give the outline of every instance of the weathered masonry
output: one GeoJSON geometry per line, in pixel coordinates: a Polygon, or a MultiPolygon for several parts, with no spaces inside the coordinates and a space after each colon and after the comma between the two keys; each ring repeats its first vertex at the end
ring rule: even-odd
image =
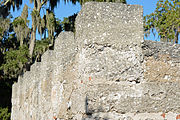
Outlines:
{"type": "Polygon", "coordinates": [[[165,118],[169,120],[175,120],[180,111],[180,46],[175,44],[149,41],[144,41],[143,36],[143,10],[141,6],[135,5],[127,5],[119,3],[105,3],[87,2],[82,8],[76,19],[76,30],[75,35],[70,32],[62,32],[55,41],[55,49],[46,51],[42,57],[42,61],[34,63],[31,67],[30,71],[25,72],[23,76],[19,76],[18,82],[13,85],[12,104],[12,120],[71,120],[157,120],[164,120],[162,113],[165,113],[165,118]]]}

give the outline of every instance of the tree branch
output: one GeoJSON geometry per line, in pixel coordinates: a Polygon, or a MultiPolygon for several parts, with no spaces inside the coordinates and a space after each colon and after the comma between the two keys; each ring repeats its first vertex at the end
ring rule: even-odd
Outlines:
{"type": "Polygon", "coordinates": [[[48,0],[43,0],[41,4],[41,0],[37,0],[38,6],[38,10],[40,13],[41,8],[47,1],[48,0]]]}
{"type": "Polygon", "coordinates": [[[10,1],[11,0],[7,0],[4,4],[6,6],[10,1]]]}
{"type": "Polygon", "coordinates": [[[43,0],[41,4],[42,7],[47,1],[48,0],[43,0]]]}

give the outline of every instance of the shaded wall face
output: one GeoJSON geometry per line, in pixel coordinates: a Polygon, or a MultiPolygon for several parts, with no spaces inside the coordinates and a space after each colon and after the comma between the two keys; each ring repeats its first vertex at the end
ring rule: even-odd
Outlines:
{"type": "Polygon", "coordinates": [[[56,39],[56,43],[54,51],[50,50],[46,51],[43,55],[41,59],[42,59],[41,62],[35,62],[31,67],[30,71],[25,72],[22,76],[19,77],[18,82],[13,85],[12,96],[12,110],[11,119],[14,120],[48,120],[55,119],[52,117],[58,117],[58,115],[63,115],[59,113],[61,113],[66,114],[67,106],[68,95],[71,91],[71,87],[68,89],[69,86],[70,80],[64,77],[66,69],[68,69],[68,64],[72,64],[72,62],[74,58],[74,54],[76,54],[76,46],[74,36],[75,35],[71,32],[64,32],[66,33],[61,33],[59,37],[56,39]],[[63,108],[64,112],[60,112],[63,108]],[[65,87],[64,85],[65,83],[66,85],[65,87]],[[66,91],[64,94],[64,90],[66,91]]]}

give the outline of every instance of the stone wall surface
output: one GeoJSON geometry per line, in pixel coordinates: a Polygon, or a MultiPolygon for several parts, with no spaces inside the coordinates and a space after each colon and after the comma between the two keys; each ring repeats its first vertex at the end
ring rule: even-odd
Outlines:
{"type": "Polygon", "coordinates": [[[153,42],[145,41],[142,47],[144,56],[144,65],[146,66],[146,70],[144,74],[146,81],[153,82],[153,81],[170,82],[179,82],[180,80],[180,46],[176,44],[159,42],[153,42]]]}
{"type": "Polygon", "coordinates": [[[94,74],[92,75],[98,78],[105,79],[108,81],[141,81],[143,76],[142,75],[142,67],[141,63],[143,59],[142,58],[141,42],[143,42],[143,22],[142,18],[143,14],[143,10],[141,6],[135,5],[130,6],[119,3],[120,4],[114,3],[109,4],[105,3],[99,3],[91,2],[83,6],[81,11],[78,15],[76,19],[76,38],[78,42],[79,56],[82,59],[78,62],[82,65],[80,65],[81,74],[88,75],[94,74]]]}
{"type": "Polygon", "coordinates": [[[82,8],[76,19],[76,30],[75,35],[71,32],[62,32],[55,41],[55,46],[54,50],[48,50],[43,54],[41,62],[35,62],[31,67],[30,71],[25,72],[22,76],[19,76],[18,82],[13,85],[12,94],[12,110],[11,119],[14,120],[75,120],[162,120],[166,119],[171,120],[175,120],[180,111],[180,73],[180,46],[175,44],[143,40],[143,18],[142,20],[143,11],[142,7],[137,5],[126,5],[119,3],[105,3],[87,2],[82,8]],[[164,112],[165,118],[162,117],[164,112]]]}

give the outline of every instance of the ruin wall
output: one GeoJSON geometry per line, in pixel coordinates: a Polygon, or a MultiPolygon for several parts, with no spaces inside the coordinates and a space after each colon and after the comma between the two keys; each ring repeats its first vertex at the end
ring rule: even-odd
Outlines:
{"type": "Polygon", "coordinates": [[[107,3],[87,2],[82,8],[76,19],[76,30],[75,34],[71,32],[63,32],[56,38],[55,43],[54,50],[48,50],[43,54],[41,62],[35,62],[31,67],[30,71],[25,72],[22,76],[19,76],[18,82],[13,84],[12,95],[12,109],[11,120],[17,120],[98,120],[164,120],[162,113],[165,113],[165,118],[169,120],[174,120],[180,112],[180,54],[180,45],[175,44],[151,41],[144,41],[143,30],[143,8],[138,5],[127,5],[119,3],[107,3]]]}

